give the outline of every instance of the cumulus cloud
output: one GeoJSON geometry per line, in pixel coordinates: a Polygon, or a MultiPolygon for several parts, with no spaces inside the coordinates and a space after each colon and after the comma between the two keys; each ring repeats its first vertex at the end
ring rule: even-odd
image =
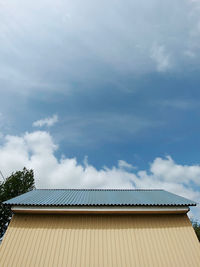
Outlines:
{"type": "Polygon", "coordinates": [[[76,158],[69,158],[64,155],[60,158],[55,157],[55,152],[59,147],[54,141],[52,136],[47,131],[35,131],[30,133],[26,133],[21,136],[6,136],[3,144],[0,148],[0,169],[6,177],[14,171],[21,169],[25,166],[28,168],[33,168],[35,173],[36,188],[162,188],[197,201],[200,199],[200,191],[198,191],[200,184],[200,165],[181,165],[176,163],[171,157],[161,158],[156,158],[151,164],[149,170],[137,170],[135,166],[123,160],[119,160],[117,165],[110,168],[104,167],[98,170],[85,159],[82,163],[78,163],[76,158]]]}
{"type": "Polygon", "coordinates": [[[25,166],[29,168],[33,168],[35,172],[36,186],[39,188],[72,188],[83,187],[87,188],[116,187],[128,188],[132,187],[131,179],[128,178],[130,174],[125,172],[125,177],[123,176],[124,170],[124,163],[120,162],[118,166],[111,169],[105,168],[98,170],[93,166],[88,164],[86,159],[83,164],[79,164],[75,158],[67,158],[63,156],[59,159],[57,159],[54,152],[57,148],[57,146],[54,142],[51,135],[44,131],[37,131],[30,133],[26,133],[22,136],[6,136],[4,145],[0,149],[0,161],[3,160],[0,164],[0,168],[6,177],[12,172],[25,166]]]}
{"type": "Polygon", "coordinates": [[[33,126],[36,127],[49,126],[47,127],[53,126],[57,121],[58,123],[58,116],[54,114],[52,117],[48,117],[40,120],[38,120],[34,122],[33,121],[33,126]]]}
{"type": "Polygon", "coordinates": [[[118,164],[119,168],[126,169],[132,170],[130,169],[136,169],[136,167],[135,167],[131,164],[130,164],[123,160],[118,160],[118,164]]]}

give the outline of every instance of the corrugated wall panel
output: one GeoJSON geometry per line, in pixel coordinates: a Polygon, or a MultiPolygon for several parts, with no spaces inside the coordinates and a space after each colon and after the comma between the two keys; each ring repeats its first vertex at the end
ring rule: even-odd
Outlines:
{"type": "Polygon", "coordinates": [[[119,266],[132,267],[136,266],[147,267],[151,266],[156,267],[186,267],[191,266],[195,267],[200,266],[200,245],[196,237],[187,215],[99,215],[26,215],[18,214],[13,217],[0,248],[0,266],[6,267],[8,266],[12,267],[45,266],[93,267],[100,266],[117,267],[119,266]]]}

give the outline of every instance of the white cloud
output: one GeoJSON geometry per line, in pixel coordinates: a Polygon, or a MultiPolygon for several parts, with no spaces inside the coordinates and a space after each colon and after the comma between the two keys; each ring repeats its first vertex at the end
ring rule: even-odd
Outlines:
{"type": "Polygon", "coordinates": [[[4,143],[0,148],[0,169],[6,177],[14,171],[21,169],[25,166],[29,168],[33,168],[35,173],[36,186],[39,188],[100,188],[162,188],[189,198],[199,201],[200,197],[200,191],[193,189],[199,187],[200,183],[200,165],[181,165],[174,162],[171,157],[161,158],[157,158],[152,162],[148,171],[137,171],[133,165],[120,159],[117,165],[110,168],[104,167],[98,170],[85,160],[82,164],[77,162],[76,158],[67,158],[63,156],[59,159],[55,157],[55,152],[58,147],[53,140],[52,136],[47,131],[37,131],[30,133],[26,133],[22,136],[5,136],[4,143]]]}
{"type": "Polygon", "coordinates": [[[156,64],[156,68],[159,72],[163,72],[171,68],[170,57],[168,53],[166,51],[165,47],[162,45],[154,45],[152,49],[152,50],[151,58],[154,60],[156,64]]]}
{"type": "Polygon", "coordinates": [[[48,117],[40,120],[38,120],[34,122],[33,121],[33,126],[37,127],[48,126],[48,127],[53,126],[57,121],[58,123],[58,116],[54,114],[52,117],[48,117]]]}
{"type": "Polygon", "coordinates": [[[130,164],[123,160],[119,160],[118,163],[118,167],[122,169],[127,169],[131,170],[132,169],[136,169],[136,167],[135,167],[131,164],[130,164]]]}
{"type": "MultiPolygon", "coordinates": [[[[55,152],[58,148],[50,134],[45,131],[37,131],[30,133],[26,133],[21,136],[8,136],[4,137],[4,142],[0,149],[0,169],[5,177],[10,175],[14,171],[22,169],[24,166],[34,169],[36,186],[38,188],[156,188],[161,188],[175,193],[198,202],[200,198],[200,165],[182,165],[175,163],[171,157],[161,158],[156,158],[151,164],[149,170],[138,171],[133,165],[123,160],[119,160],[117,165],[110,168],[104,167],[98,170],[93,166],[88,163],[87,158],[84,159],[83,163],[78,163],[76,158],[67,158],[63,156],[59,159],[55,156],[55,152]]],[[[193,211],[195,215],[199,207],[193,211]]]]}
{"type": "MultiPolygon", "coordinates": [[[[196,55],[196,64],[199,64],[199,42],[200,38],[198,26],[199,22],[199,10],[196,3],[184,0],[181,6],[179,0],[167,1],[161,4],[159,0],[151,0],[147,2],[138,0],[132,1],[101,1],[101,4],[90,0],[82,1],[52,1],[37,1],[14,0],[2,2],[0,12],[0,35],[1,41],[0,54],[1,58],[0,67],[0,77],[8,90],[15,90],[19,92],[26,92],[38,90],[70,90],[75,87],[74,83],[89,81],[89,85],[92,81],[112,80],[110,73],[122,74],[142,74],[157,71],[174,70],[174,65],[179,67],[190,66],[191,59],[193,65],[195,60],[187,55],[196,55]],[[172,58],[175,64],[170,63],[172,58]],[[154,63],[150,57],[151,53],[154,63]],[[159,44],[154,47],[154,43],[159,44]],[[149,51],[153,46],[153,51],[149,51]]],[[[117,81],[115,76],[112,82],[117,81]]]]}

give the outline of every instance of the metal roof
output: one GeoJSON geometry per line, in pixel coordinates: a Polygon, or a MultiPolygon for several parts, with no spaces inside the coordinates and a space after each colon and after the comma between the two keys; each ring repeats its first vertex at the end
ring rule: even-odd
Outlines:
{"type": "Polygon", "coordinates": [[[19,196],[4,202],[4,204],[10,205],[21,206],[194,206],[197,204],[195,202],[171,193],[164,190],[147,190],[139,189],[141,190],[123,189],[124,190],[116,189],[36,189],[19,196]]]}

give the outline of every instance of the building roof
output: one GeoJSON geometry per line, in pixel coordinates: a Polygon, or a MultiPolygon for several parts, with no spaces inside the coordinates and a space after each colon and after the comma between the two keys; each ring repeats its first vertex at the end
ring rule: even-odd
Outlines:
{"type": "Polygon", "coordinates": [[[16,206],[194,206],[197,204],[195,202],[174,194],[163,190],[147,190],[139,189],[141,190],[125,189],[122,190],[118,189],[36,189],[29,192],[4,202],[4,204],[16,206]]]}

